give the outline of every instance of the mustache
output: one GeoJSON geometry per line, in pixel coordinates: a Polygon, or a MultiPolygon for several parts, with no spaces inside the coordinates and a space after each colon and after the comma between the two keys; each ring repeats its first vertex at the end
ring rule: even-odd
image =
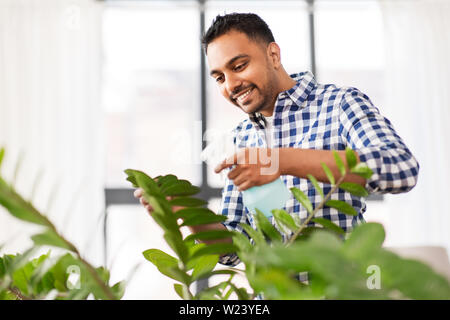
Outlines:
{"type": "Polygon", "coordinates": [[[243,86],[241,86],[236,88],[231,92],[230,97],[229,95],[230,100],[236,100],[236,95],[242,92],[247,91],[247,90],[256,87],[253,85],[249,85],[245,87],[243,86]]]}

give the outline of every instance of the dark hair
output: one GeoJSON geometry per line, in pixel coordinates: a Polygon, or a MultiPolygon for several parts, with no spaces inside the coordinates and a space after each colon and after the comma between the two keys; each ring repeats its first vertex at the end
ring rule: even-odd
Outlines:
{"type": "Polygon", "coordinates": [[[212,24],[203,36],[201,41],[206,54],[208,45],[216,38],[225,34],[232,30],[244,33],[250,40],[261,41],[267,44],[275,41],[272,32],[268,26],[258,15],[251,13],[233,13],[220,16],[222,15],[217,15],[212,24]]]}

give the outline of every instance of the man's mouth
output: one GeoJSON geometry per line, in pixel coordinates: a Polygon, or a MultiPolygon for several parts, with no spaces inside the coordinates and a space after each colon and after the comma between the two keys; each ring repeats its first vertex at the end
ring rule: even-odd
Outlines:
{"type": "Polygon", "coordinates": [[[238,101],[238,102],[242,104],[246,102],[251,94],[254,88],[255,87],[252,87],[244,91],[238,95],[237,95],[233,98],[238,101]]]}

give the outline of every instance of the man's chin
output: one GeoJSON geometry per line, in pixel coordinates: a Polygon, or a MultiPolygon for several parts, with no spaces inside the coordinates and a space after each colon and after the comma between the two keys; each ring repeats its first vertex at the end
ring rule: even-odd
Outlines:
{"type": "Polygon", "coordinates": [[[239,106],[240,109],[246,113],[249,114],[256,112],[258,112],[259,108],[250,106],[251,105],[246,105],[242,106],[239,106]]]}
{"type": "Polygon", "coordinates": [[[264,109],[264,105],[254,105],[250,104],[248,105],[240,106],[240,107],[245,113],[249,114],[263,111],[264,109]]]}

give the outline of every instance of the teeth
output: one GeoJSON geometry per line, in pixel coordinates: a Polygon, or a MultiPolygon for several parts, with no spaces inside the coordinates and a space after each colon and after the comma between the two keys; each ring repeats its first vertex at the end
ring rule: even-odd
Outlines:
{"type": "Polygon", "coordinates": [[[240,95],[237,99],[240,101],[244,100],[250,93],[252,89],[249,89],[249,90],[244,93],[245,94],[240,95]]]}

